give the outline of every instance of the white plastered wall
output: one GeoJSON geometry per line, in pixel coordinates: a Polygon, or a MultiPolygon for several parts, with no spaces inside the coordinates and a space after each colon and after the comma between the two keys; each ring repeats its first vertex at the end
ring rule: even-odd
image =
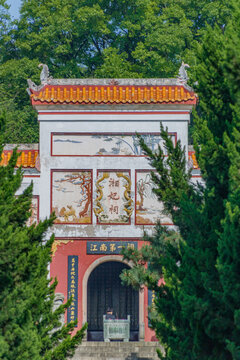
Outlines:
{"type": "MultiPolygon", "coordinates": [[[[88,113],[84,114],[72,113],[57,114],[48,112],[47,114],[42,113],[39,115],[40,127],[40,144],[41,176],[39,185],[40,205],[40,219],[50,215],[51,201],[50,191],[51,185],[50,181],[51,175],[51,169],[93,169],[93,179],[96,179],[96,173],[97,169],[128,169],[131,171],[132,191],[132,197],[134,200],[135,169],[151,169],[146,158],[140,157],[68,157],[51,157],[51,133],[55,132],[88,133],[95,132],[104,133],[145,132],[143,133],[159,132],[161,122],[164,127],[168,127],[168,132],[177,132],[177,139],[181,140],[182,146],[185,146],[187,155],[188,133],[188,124],[191,112],[181,111],[172,112],[154,113],[151,112],[142,114],[140,113],[104,114],[88,113]]],[[[54,226],[55,237],[143,237],[143,230],[151,232],[154,226],[135,226],[134,221],[135,215],[133,211],[131,225],[96,225],[96,218],[93,212],[93,225],[58,225],[54,226]]],[[[94,202],[95,184],[93,181],[93,200],[94,202]]]]}

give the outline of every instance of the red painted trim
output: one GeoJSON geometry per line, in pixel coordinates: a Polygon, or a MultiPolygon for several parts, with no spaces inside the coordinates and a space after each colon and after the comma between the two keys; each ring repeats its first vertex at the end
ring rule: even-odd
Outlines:
{"type": "Polygon", "coordinates": [[[131,111],[127,112],[127,110],[123,111],[75,111],[77,112],[72,111],[68,111],[60,112],[62,111],[55,112],[51,112],[47,111],[45,112],[40,110],[38,113],[40,115],[61,115],[88,114],[88,115],[95,114],[99,115],[100,114],[106,115],[108,114],[113,115],[111,114],[123,115],[127,115],[132,114],[130,115],[138,114],[136,115],[156,114],[188,114],[190,113],[190,109],[189,111],[131,111]]]}
{"type": "MultiPolygon", "coordinates": [[[[136,135],[137,130],[136,132],[52,132],[51,135],[80,135],[84,136],[91,135],[116,135],[120,136],[124,135],[125,136],[129,136],[136,135]]],[[[160,135],[160,132],[141,132],[138,134],[143,135],[160,135]]],[[[176,134],[176,132],[171,132],[168,134],[176,134]]]]}
{"type": "Polygon", "coordinates": [[[103,241],[101,240],[108,241],[126,241],[124,240],[131,241],[145,241],[141,238],[137,237],[76,237],[68,237],[64,236],[66,237],[55,237],[55,240],[63,240],[65,239],[69,240],[84,241],[103,241]]]}
{"type": "MultiPolygon", "coordinates": [[[[51,132],[51,140],[50,146],[51,156],[54,157],[146,157],[146,155],[54,155],[53,152],[53,136],[56,135],[78,135],[82,136],[93,135],[103,135],[116,136],[120,136],[124,135],[125,136],[129,136],[136,135],[136,133],[132,132],[125,132],[127,133],[121,132],[111,133],[106,132],[102,133],[92,132],[68,132],[51,132]]],[[[141,132],[140,135],[160,135],[160,132],[148,132],[150,133],[145,132],[141,132]]],[[[177,139],[177,132],[170,132],[167,134],[171,135],[175,135],[175,145],[176,147],[177,139]]]]}
{"type": "MultiPolygon", "coordinates": [[[[24,178],[40,178],[40,175],[23,175],[24,178]]],[[[24,169],[25,169],[25,168],[24,167],[24,169]]]]}
{"type": "Polygon", "coordinates": [[[64,105],[71,106],[77,105],[79,106],[96,105],[94,106],[110,105],[108,106],[116,105],[120,105],[124,106],[127,105],[131,105],[133,108],[135,104],[136,105],[158,105],[193,105],[193,106],[197,104],[197,100],[196,99],[190,100],[192,99],[185,101],[184,100],[180,101],[175,100],[177,101],[159,102],[155,102],[153,101],[149,102],[145,101],[144,103],[136,102],[138,103],[132,102],[121,102],[117,103],[116,101],[114,102],[106,102],[106,103],[103,101],[99,103],[97,101],[91,102],[93,101],[83,102],[72,102],[74,101],[68,102],[61,102],[59,101],[55,103],[56,102],[49,102],[45,100],[43,101],[37,100],[32,100],[32,106],[40,105],[41,106],[47,105],[58,106],[64,105]]]}
{"type": "Polygon", "coordinates": [[[91,216],[91,222],[89,223],[75,223],[71,222],[71,223],[64,222],[58,223],[54,223],[54,225],[90,225],[92,224],[93,216],[92,217],[93,205],[92,197],[93,191],[93,170],[91,169],[51,169],[50,180],[50,213],[52,213],[52,207],[53,196],[52,192],[53,188],[53,173],[56,172],[83,172],[83,171],[92,173],[91,174],[91,216]]]}
{"type": "Polygon", "coordinates": [[[202,180],[202,176],[200,175],[192,175],[191,178],[201,178],[202,180]]]}
{"type": "MultiPolygon", "coordinates": [[[[100,172],[128,172],[129,174],[130,182],[131,180],[131,170],[129,169],[97,169],[97,178],[98,180],[98,176],[100,172]]],[[[129,222],[127,223],[103,223],[99,222],[98,218],[96,215],[97,221],[97,225],[121,225],[119,226],[131,225],[131,217],[129,217],[129,222]]]]}
{"type": "MultiPolygon", "coordinates": [[[[156,223],[137,223],[136,216],[137,215],[136,213],[137,195],[137,173],[145,173],[153,171],[153,172],[157,172],[156,170],[146,169],[135,169],[135,225],[138,226],[156,226],[156,223]]],[[[174,224],[172,223],[161,223],[161,225],[166,226],[174,226],[174,224]]]]}
{"type": "Polygon", "coordinates": [[[54,155],[53,154],[53,137],[55,133],[53,132],[51,132],[50,139],[50,156],[56,156],[54,155]]]}
{"type": "Polygon", "coordinates": [[[142,157],[147,157],[144,155],[50,155],[53,157],[135,157],[133,158],[137,157],[139,158],[142,157]]]}

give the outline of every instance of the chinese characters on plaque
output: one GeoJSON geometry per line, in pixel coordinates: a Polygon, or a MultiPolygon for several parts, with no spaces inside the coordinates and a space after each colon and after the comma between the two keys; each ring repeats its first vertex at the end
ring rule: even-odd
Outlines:
{"type": "Polygon", "coordinates": [[[107,241],[103,242],[99,241],[88,241],[87,244],[87,254],[121,254],[122,249],[125,248],[137,249],[137,242],[135,241],[107,241]]]}
{"type": "MultiPolygon", "coordinates": [[[[92,224],[92,171],[78,170],[52,170],[52,210],[56,215],[55,223],[62,224],[92,224]]],[[[124,225],[129,225],[131,222],[131,216],[133,212],[134,204],[131,194],[131,183],[130,170],[125,170],[121,171],[115,170],[98,170],[96,182],[96,192],[94,196],[94,212],[97,218],[97,224],[124,225]]],[[[153,191],[154,185],[151,178],[151,170],[135,170],[135,225],[155,225],[159,220],[162,225],[172,225],[172,220],[164,211],[163,204],[157,198],[153,191]]],[[[32,215],[29,220],[29,224],[33,223],[36,219],[38,208],[38,199],[33,199],[32,210],[32,215]]]]}
{"type": "Polygon", "coordinates": [[[129,224],[131,215],[133,210],[133,202],[131,198],[131,188],[130,171],[99,171],[97,181],[96,180],[97,196],[95,202],[95,206],[94,211],[99,223],[112,224],[129,224]]]}
{"type": "Polygon", "coordinates": [[[70,306],[67,311],[67,322],[75,321],[77,319],[78,315],[78,256],[68,256],[68,299],[72,297],[72,301],[70,306]]]}

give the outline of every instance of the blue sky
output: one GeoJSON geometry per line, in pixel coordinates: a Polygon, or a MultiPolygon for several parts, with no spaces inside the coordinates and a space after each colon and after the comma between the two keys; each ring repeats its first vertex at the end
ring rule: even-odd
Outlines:
{"type": "Polygon", "coordinates": [[[7,0],[7,3],[11,6],[10,9],[10,15],[15,18],[18,18],[19,16],[19,9],[21,4],[21,0],[7,0]]]}

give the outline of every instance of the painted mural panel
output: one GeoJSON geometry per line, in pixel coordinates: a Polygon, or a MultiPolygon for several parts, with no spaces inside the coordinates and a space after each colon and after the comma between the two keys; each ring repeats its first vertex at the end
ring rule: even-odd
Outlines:
{"type": "Polygon", "coordinates": [[[135,196],[136,200],[135,205],[135,215],[136,225],[152,225],[156,224],[159,219],[162,224],[172,224],[171,220],[168,216],[164,214],[163,209],[163,203],[159,202],[156,196],[153,192],[154,185],[151,179],[151,175],[150,171],[136,171],[136,192],[135,196]]]}
{"type": "Polygon", "coordinates": [[[67,171],[52,171],[52,209],[55,213],[57,218],[54,223],[81,224],[87,224],[91,223],[92,203],[92,171],[77,170],[79,171],[72,170],[67,171]]]}
{"type": "Polygon", "coordinates": [[[97,194],[94,211],[97,217],[98,223],[104,224],[129,224],[131,215],[133,210],[133,201],[131,198],[131,186],[130,171],[98,171],[98,177],[96,182],[97,194]]]}
{"type": "Polygon", "coordinates": [[[38,223],[39,217],[39,197],[37,196],[33,196],[32,199],[31,207],[30,212],[31,210],[31,215],[28,220],[27,219],[26,225],[29,226],[33,225],[34,223],[38,223]]]}
{"type": "MultiPolygon", "coordinates": [[[[142,156],[143,154],[141,147],[140,148],[138,139],[135,133],[129,134],[105,134],[96,133],[94,134],[52,134],[52,155],[55,156],[142,156]]],[[[154,152],[162,142],[160,135],[161,134],[155,133],[140,134],[144,139],[145,142],[154,152]]],[[[171,135],[175,145],[175,133],[171,135]]]]}

